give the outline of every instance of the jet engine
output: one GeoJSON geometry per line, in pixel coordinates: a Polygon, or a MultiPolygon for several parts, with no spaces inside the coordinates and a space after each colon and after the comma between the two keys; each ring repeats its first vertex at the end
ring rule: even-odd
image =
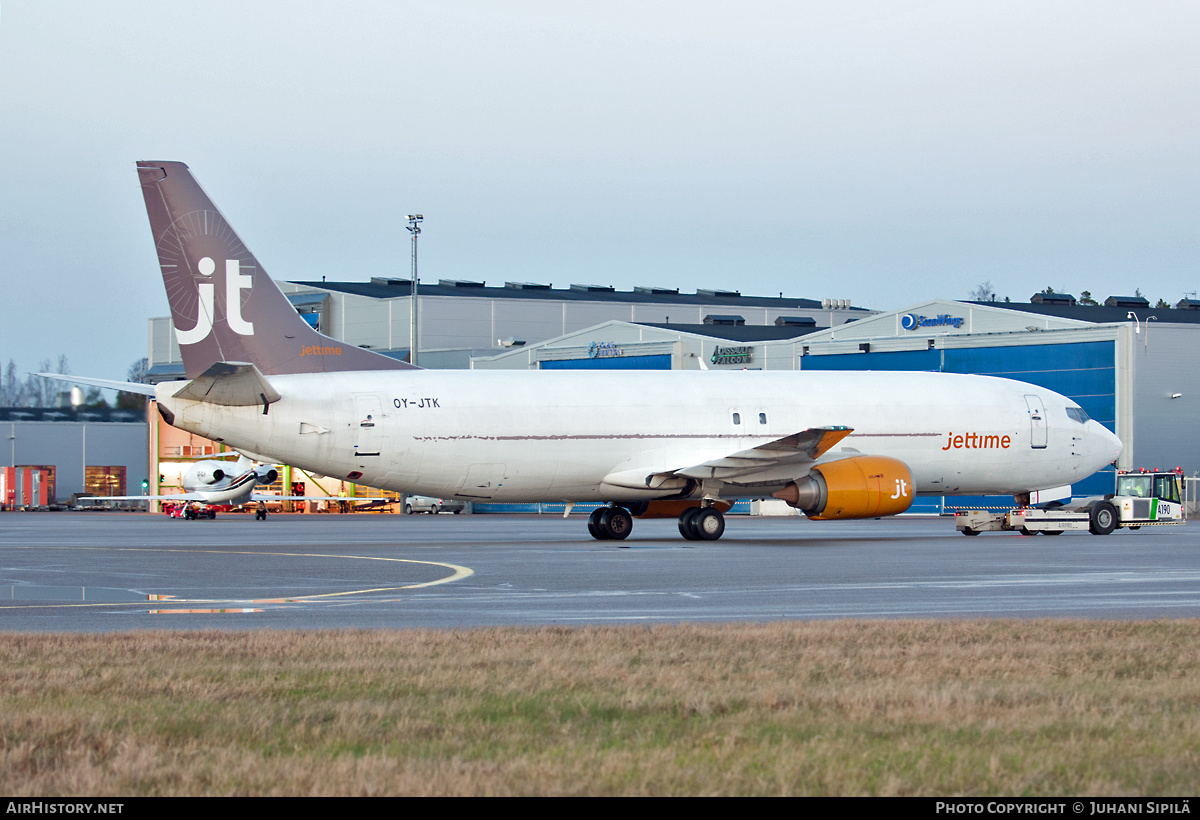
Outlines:
{"type": "Polygon", "coordinates": [[[871,518],[898,514],[908,509],[915,496],[911,472],[902,461],[882,456],[855,456],[814,466],[808,475],[790,484],[772,495],[801,510],[812,520],[871,518]]]}
{"type": "Polygon", "coordinates": [[[256,468],[255,471],[257,478],[257,483],[266,485],[273,484],[278,478],[278,472],[273,468],[256,468]]]}
{"type": "Polygon", "coordinates": [[[224,479],[227,476],[219,462],[200,462],[192,469],[192,475],[195,481],[202,484],[209,485],[216,484],[224,479]]]}

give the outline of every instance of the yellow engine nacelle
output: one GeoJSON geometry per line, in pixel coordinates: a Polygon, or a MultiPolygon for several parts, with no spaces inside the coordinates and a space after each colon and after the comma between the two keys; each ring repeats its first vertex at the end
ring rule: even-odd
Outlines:
{"type": "Polygon", "coordinates": [[[809,474],[772,495],[801,510],[812,520],[871,518],[902,513],[910,507],[915,496],[911,472],[903,462],[893,458],[878,456],[856,456],[829,462],[812,468],[809,474]]]}

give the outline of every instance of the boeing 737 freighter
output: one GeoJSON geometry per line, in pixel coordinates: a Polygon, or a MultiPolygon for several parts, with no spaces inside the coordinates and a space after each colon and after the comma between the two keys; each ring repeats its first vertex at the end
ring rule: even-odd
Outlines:
{"type": "Polygon", "coordinates": [[[722,513],[734,499],[779,497],[814,519],[864,518],[903,513],[917,495],[1010,494],[1017,496],[1077,482],[1118,458],[1122,443],[1072,401],[1043,387],[992,377],[919,372],[690,371],[597,373],[580,371],[495,372],[427,370],[320,335],[299,316],[182,163],[145,161],[137,167],[187,378],[152,388],[165,421],[252,456],[383,489],[466,500],[604,502],[588,519],[595,538],[624,540],[635,516],[677,516],[684,538],[715,540],[725,531],[722,513]]]}

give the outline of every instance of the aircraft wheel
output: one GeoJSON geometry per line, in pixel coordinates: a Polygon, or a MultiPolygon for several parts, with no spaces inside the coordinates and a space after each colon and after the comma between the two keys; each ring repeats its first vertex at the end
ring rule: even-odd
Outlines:
{"type": "Polygon", "coordinates": [[[609,539],[621,541],[628,537],[632,530],[633,524],[632,517],[628,511],[621,507],[607,507],[600,518],[600,526],[609,539]]]}
{"type": "Polygon", "coordinates": [[[725,524],[723,516],[719,510],[710,507],[701,509],[692,519],[692,527],[700,540],[714,541],[720,539],[725,529],[725,524]]]}
{"type": "Polygon", "coordinates": [[[980,531],[967,527],[966,527],[959,531],[965,536],[978,536],[980,533],[980,531]]]}
{"type": "Polygon", "coordinates": [[[1115,507],[1107,501],[1102,501],[1092,506],[1090,513],[1090,532],[1095,535],[1108,535],[1116,528],[1117,518],[1115,507]]]}
{"type": "Polygon", "coordinates": [[[679,531],[682,537],[689,541],[699,540],[699,535],[695,527],[695,518],[700,513],[700,508],[693,507],[687,509],[680,515],[678,525],[679,531]]]}
{"type": "Polygon", "coordinates": [[[603,506],[594,510],[590,515],[588,521],[588,531],[594,539],[601,540],[608,540],[609,536],[605,532],[600,522],[601,517],[606,510],[603,506]]]}
{"type": "Polygon", "coordinates": [[[406,515],[413,515],[413,509],[411,504],[405,504],[404,511],[406,515]]]}

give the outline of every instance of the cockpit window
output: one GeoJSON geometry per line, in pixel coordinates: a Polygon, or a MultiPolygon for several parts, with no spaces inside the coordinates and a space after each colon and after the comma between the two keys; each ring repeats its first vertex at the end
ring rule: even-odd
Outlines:
{"type": "Polygon", "coordinates": [[[1076,407],[1067,407],[1066,412],[1069,417],[1081,423],[1086,423],[1090,418],[1086,412],[1082,408],[1076,407]]]}

